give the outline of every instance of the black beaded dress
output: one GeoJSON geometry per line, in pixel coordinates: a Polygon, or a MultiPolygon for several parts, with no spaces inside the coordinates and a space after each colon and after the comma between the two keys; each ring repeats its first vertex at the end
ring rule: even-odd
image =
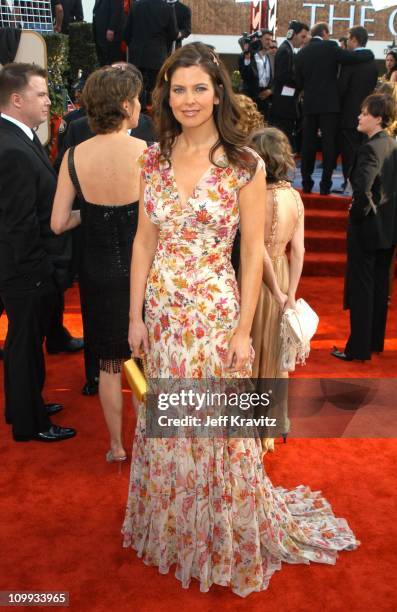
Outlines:
{"type": "Polygon", "coordinates": [[[68,158],[68,166],[69,174],[81,203],[82,248],[80,270],[80,289],[85,343],[95,359],[99,360],[100,370],[116,373],[121,371],[122,360],[130,357],[131,353],[128,343],[129,310],[130,298],[130,268],[133,240],[136,232],[138,219],[138,202],[122,205],[93,204],[84,199],[74,164],[74,147],[70,147],[68,158]]]}

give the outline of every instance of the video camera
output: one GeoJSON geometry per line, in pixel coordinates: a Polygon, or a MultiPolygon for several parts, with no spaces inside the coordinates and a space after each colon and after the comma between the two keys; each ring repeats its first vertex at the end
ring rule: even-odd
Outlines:
{"type": "Polygon", "coordinates": [[[238,39],[238,42],[243,52],[248,52],[254,54],[260,51],[263,47],[262,43],[260,39],[263,31],[259,30],[249,34],[246,32],[242,33],[241,38],[238,39]],[[243,46],[248,45],[248,50],[245,50],[243,46]]]}

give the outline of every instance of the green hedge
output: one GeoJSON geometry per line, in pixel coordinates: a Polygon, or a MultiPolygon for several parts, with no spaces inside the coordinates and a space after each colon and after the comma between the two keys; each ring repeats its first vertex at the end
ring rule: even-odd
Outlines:
{"type": "Polygon", "coordinates": [[[47,54],[49,81],[49,90],[51,102],[51,115],[62,115],[66,112],[67,96],[70,86],[77,78],[79,69],[81,69],[84,77],[88,76],[98,65],[92,30],[92,25],[84,22],[70,24],[69,31],[69,36],[57,33],[49,34],[44,36],[47,48],[47,54]]]}
{"type": "Polygon", "coordinates": [[[51,115],[63,115],[66,105],[67,91],[66,89],[67,75],[69,71],[68,50],[68,36],[56,33],[44,35],[47,49],[47,64],[49,79],[49,93],[51,101],[51,115]]]}

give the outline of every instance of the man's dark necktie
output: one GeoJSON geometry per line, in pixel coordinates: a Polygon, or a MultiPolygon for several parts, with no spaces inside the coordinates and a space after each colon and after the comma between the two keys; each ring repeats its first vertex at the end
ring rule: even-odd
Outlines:
{"type": "Polygon", "coordinates": [[[48,157],[36,133],[34,131],[33,134],[33,143],[38,150],[41,156],[46,158],[48,161],[48,157]]]}

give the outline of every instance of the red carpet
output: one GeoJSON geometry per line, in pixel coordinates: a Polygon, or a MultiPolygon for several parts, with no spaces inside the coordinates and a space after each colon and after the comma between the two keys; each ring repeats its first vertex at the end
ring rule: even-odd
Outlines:
{"type": "Polygon", "coordinates": [[[344,276],[345,266],[347,212],[350,202],[349,198],[321,196],[317,194],[303,195],[305,210],[305,249],[306,247],[304,270],[304,276],[344,276]]]}
{"type": "MultiPolygon", "coordinates": [[[[243,600],[221,586],[201,595],[195,581],[186,592],[172,575],[159,575],[156,568],[146,567],[131,550],[122,550],[120,531],[128,487],[129,466],[124,465],[120,474],[117,466],[106,464],[107,436],[97,397],[87,399],[79,394],[83,379],[82,355],[48,357],[46,399],[64,403],[64,411],[54,418],[55,423],[74,426],[79,430],[76,439],[53,445],[12,442],[8,427],[1,422],[0,475],[1,496],[0,503],[0,590],[70,591],[70,609],[79,612],[173,611],[180,609],[207,611],[249,611],[334,612],[377,610],[391,612],[397,610],[397,597],[393,581],[396,563],[397,531],[395,503],[397,447],[394,439],[289,439],[286,445],[277,444],[276,453],[266,459],[267,470],[274,484],[293,487],[300,483],[308,484],[314,490],[320,489],[331,502],[336,514],[347,518],[362,545],[357,551],[341,554],[336,566],[313,565],[285,565],[272,579],[268,590],[243,600]]],[[[307,367],[299,369],[295,376],[316,377],[392,377],[396,375],[397,351],[397,292],[395,288],[388,326],[386,352],[367,365],[339,362],[328,355],[333,343],[342,346],[347,334],[348,318],[341,308],[342,278],[305,277],[302,281],[300,292],[319,313],[321,322],[307,367]]],[[[67,294],[66,325],[76,336],[82,332],[76,289],[67,294]]],[[[130,446],[134,426],[128,391],[125,395],[125,438],[130,446]]],[[[0,321],[0,338],[4,337],[6,322],[3,316],[0,321]]]]}
{"type": "Polygon", "coordinates": [[[351,202],[351,198],[322,196],[318,194],[303,195],[305,207],[305,244],[306,248],[304,270],[304,276],[344,276],[346,259],[346,237],[347,215],[348,208],[351,202]]]}

